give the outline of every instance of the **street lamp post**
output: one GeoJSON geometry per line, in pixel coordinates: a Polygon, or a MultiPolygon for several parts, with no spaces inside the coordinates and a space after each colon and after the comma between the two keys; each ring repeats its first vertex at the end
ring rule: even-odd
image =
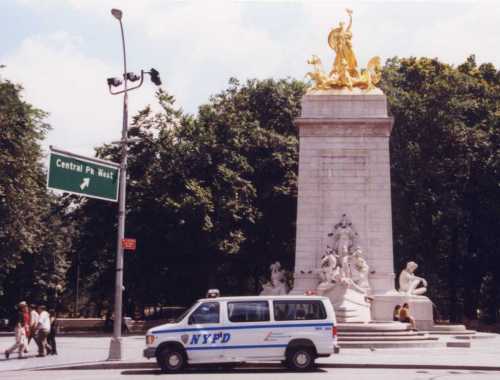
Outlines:
{"type": "Polygon", "coordinates": [[[127,144],[133,140],[127,140],[128,134],[128,91],[139,88],[143,83],[145,73],[150,75],[154,84],[160,85],[159,72],[152,68],[148,73],[141,70],[141,76],[127,72],[126,50],[125,45],[124,31],[122,21],[122,11],[118,9],[112,9],[111,14],[119,21],[122,41],[123,59],[124,70],[123,75],[123,81],[118,78],[108,78],[107,82],[111,95],[124,94],[122,133],[121,140],[117,143],[121,144],[121,160],[120,165],[118,220],[116,266],[116,276],[115,291],[113,336],[110,343],[109,354],[108,360],[122,360],[122,354],[121,333],[123,320],[122,316],[123,276],[124,265],[123,246],[123,241],[125,237],[125,219],[126,197],[127,159],[128,148],[127,144]],[[128,88],[128,81],[134,82],[139,80],[138,85],[128,88]],[[121,86],[123,82],[123,89],[113,92],[112,88],[121,86]]]}

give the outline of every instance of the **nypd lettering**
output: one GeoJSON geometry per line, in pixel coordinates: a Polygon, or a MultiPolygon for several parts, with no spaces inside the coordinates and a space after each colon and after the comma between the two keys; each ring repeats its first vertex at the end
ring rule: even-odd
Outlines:
{"type": "Polygon", "coordinates": [[[231,333],[226,333],[218,332],[220,333],[206,334],[193,334],[189,343],[191,345],[203,345],[221,343],[226,343],[230,341],[231,337],[231,333]]]}

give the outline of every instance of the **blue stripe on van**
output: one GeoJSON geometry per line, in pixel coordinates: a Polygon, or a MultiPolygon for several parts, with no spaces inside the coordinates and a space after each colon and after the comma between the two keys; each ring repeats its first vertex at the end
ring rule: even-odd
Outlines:
{"type": "Polygon", "coordinates": [[[193,350],[206,350],[227,349],[244,349],[265,348],[285,348],[288,346],[285,344],[268,344],[266,345],[245,345],[223,346],[217,346],[209,347],[211,346],[202,347],[204,346],[186,347],[187,352],[188,351],[193,350]]]}
{"type": "Polygon", "coordinates": [[[331,327],[334,325],[331,323],[306,323],[294,324],[288,323],[290,324],[277,324],[255,325],[226,326],[214,327],[210,327],[202,328],[204,327],[192,328],[171,329],[159,330],[153,330],[150,332],[154,334],[171,333],[183,332],[202,331],[211,331],[215,330],[219,331],[224,330],[238,330],[251,329],[274,328],[287,328],[310,327],[331,327]]]}

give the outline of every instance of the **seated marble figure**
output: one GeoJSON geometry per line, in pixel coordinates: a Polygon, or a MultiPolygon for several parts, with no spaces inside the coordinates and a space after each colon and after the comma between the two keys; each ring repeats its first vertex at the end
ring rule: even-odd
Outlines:
{"type": "Polygon", "coordinates": [[[414,273],[419,266],[413,261],[409,261],[406,266],[401,272],[399,276],[399,292],[408,295],[423,295],[427,290],[427,281],[423,278],[415,275],[414,273]]]}

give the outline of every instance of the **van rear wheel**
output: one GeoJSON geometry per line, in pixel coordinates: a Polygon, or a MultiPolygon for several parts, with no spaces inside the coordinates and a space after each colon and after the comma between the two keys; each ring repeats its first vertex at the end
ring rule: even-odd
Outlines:
{"type": "Polygon", "coordinates": [[[315,357],[312,349],[307,347],[295,347],[288,350],[286,355],[286,359],[285,364],[289,369],[296,371],[307,371],[312,369],[315,363],[314,364],[315,357]]]}
{"type": "Polygon", "coordinates": [[[162,349],[157,358],[157,361],[160,367],[163,372],[178,372],[182,370],[186,365],[186,359],[184,353],[178,349],[169,347],[162,349]]]}

